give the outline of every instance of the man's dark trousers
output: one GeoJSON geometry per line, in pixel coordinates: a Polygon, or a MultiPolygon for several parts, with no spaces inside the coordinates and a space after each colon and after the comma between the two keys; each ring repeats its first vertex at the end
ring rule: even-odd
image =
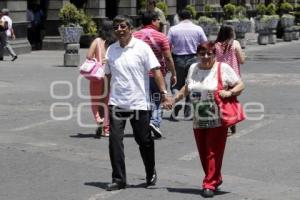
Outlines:
{"type": "Polygon", "coordinates": [[[143,160],[145,166],[146,176],[152,176],[154,172],[155,165],[155,161],[154,142],[151,136],[149,124],[150,122],[151,110],[127,110],[120,108],[116,106],[110,106],[109,110],[110,118],[110,126],[109,147],[109,151],[112,169],[112,182],[119,183],[126,183],[126,172],[125,163],[124,146],[123,142],[125,125],[126,125],[126,120],[129,119],[132,127],[135,140],[139,146],[140,153],[143,160]]]}

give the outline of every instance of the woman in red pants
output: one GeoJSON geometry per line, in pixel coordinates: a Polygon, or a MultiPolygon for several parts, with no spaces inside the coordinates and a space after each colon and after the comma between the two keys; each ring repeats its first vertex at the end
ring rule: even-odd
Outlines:
{"type": "MultiPolygon", "coordinates": [[[[90,81],[90,85],[91,107],[94,118],[96,123],[97,123],[98,127],[96,131],[96,138],[100,138],[101,136],[108,137],[109,135],[109,118],[108,109],[107,105],[109,96],[108,91],[104,90],[105,79],[97,80],[90,81]],[[104,101],[105,106],[101,106],[104,101]]],[[[101,61],[105,60],[106,48],[116,40],[113,36],[113,28],[112,21],[104,21],[99,32],[99,36],[91,44],[87,54],[87,58],[90,59],[96,58],[99,61],[102,57],[101,61]]]]}
{"type": "Polygon", "coordinates": [[[199,62],[192,64],[189,70],[186,83],[181,89],[179,93],[175,96],[174,101],[177,102],[189,94],[194,107],[193,126],[194,134],[201,162],[205,175],[202,185],[204,197],[214,197],[214,192],[223,181],[221,171],[223,157],[227,135],[227,127],[222,126],[222,125],[217,104],[215,103],[214,94],[217,89],[217,69],[220,63],[221,73],[223,84],[225,90],[221,90],[219,94],[222,98],[226,98],[239,95],[244,88],[244,84],[239,77],[229,65],[225,63],[221,63],[216,62],[215,56],[216,52],[215,46],[213,42],[206,42],[198,46],[197,51],[199,62]]]}

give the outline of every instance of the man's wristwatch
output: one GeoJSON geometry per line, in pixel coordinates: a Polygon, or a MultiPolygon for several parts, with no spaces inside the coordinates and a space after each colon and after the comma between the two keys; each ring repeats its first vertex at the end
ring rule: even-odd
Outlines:
{"type": "Polygon", "coordinates": [[[168,94],[167,90],[163,90],[160,92],[163,96],[164,95],[168,94]]]}

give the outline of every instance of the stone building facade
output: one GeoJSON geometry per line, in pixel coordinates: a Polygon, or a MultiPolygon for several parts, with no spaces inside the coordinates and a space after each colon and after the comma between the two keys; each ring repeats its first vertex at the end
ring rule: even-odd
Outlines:
{"type": "MultiPolygon", "coordinates": [[[[14,22],[14,26],[18,40],[13,42],[13,45],[23,52],[30,52],[30,46],[27,40],[27,23],[26,16],[27,4],[30,3],[35,2],[42,5],[44,11],[47,15],[46,25],[45,23],[47,37],[48,36],[57,36],[58,32],[57,28],[60,26],[60,22],[58,16],[59,9],[70,0],[0,0],[0,8],[7,8],[11,10],[10,15],[14,22]]],[[[87,0],[86,9],[87,13],[91,15],[96,20],[99,25],[103,19],[109,18],[113,18],[117,14],[126,14],[133,17],[137,15],[137,0],[87,0]]],[[[265,3],[265,0],[162,0],[166,2],[169,7],[168,11],[170,15],[174,15],[177,11],[183,8],[188,4],[192,4],[196,6],[197,11],[201,12],[206,4],[210,4],[220,8],[227,3],[233,2],[256,8],[254,6],[258,3],[265,3]]],[[[266,0],[267,4],[268,0],[266,0]]]]}

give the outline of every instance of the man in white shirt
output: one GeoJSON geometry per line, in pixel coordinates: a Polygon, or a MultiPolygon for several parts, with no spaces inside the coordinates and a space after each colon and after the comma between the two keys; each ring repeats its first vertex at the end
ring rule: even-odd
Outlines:
{"type": "Polygon", "coordinates": [[[167,93],[162,73],[159,69],[160,65],[156,57],[150,47],[142,41],[137,39],[132,36],[132,22],[128,17],[119,15],[113,21],[114,33],[118,41],[112,44],[107,51],[107,64],[105,68],[106,75],[110,89],[109,107],[110,124],[109,151],[112,168],[112,183],[107,185],[107,191],[117,190],[126,188],[126,181],[125,160],[123,139],[126,120],[129,119],[133,130],[134,137],[139,146],[140,153],[145,166],[146,176],[146,182],[147,186],[151,185],[155,185],[157,178],[155,167],[155,159],[154,142],[150,132],[151,103],[149,93],[149,78],[148,74],[150,69],[162,96],[162,105],[167,109],[171,109],[172,105],[172,99],[167,93]]]}
{"type": "Polygon", "coordinates": [[[16,60],[17,59],[17,55],[16,54],[9,43],[9,39],[11,39],[15,40],[15,34],[12,25],[12,20],[9,16],[9,10],[5,8],[1,10],[1,20],[4,21],[5,24],[6,22],[7,30],[3,32],[0,32],[0,60],[3,60],[4,49],[6,48],[8,51],[8,52],[12,57],[12,61],[16,60]]]}

